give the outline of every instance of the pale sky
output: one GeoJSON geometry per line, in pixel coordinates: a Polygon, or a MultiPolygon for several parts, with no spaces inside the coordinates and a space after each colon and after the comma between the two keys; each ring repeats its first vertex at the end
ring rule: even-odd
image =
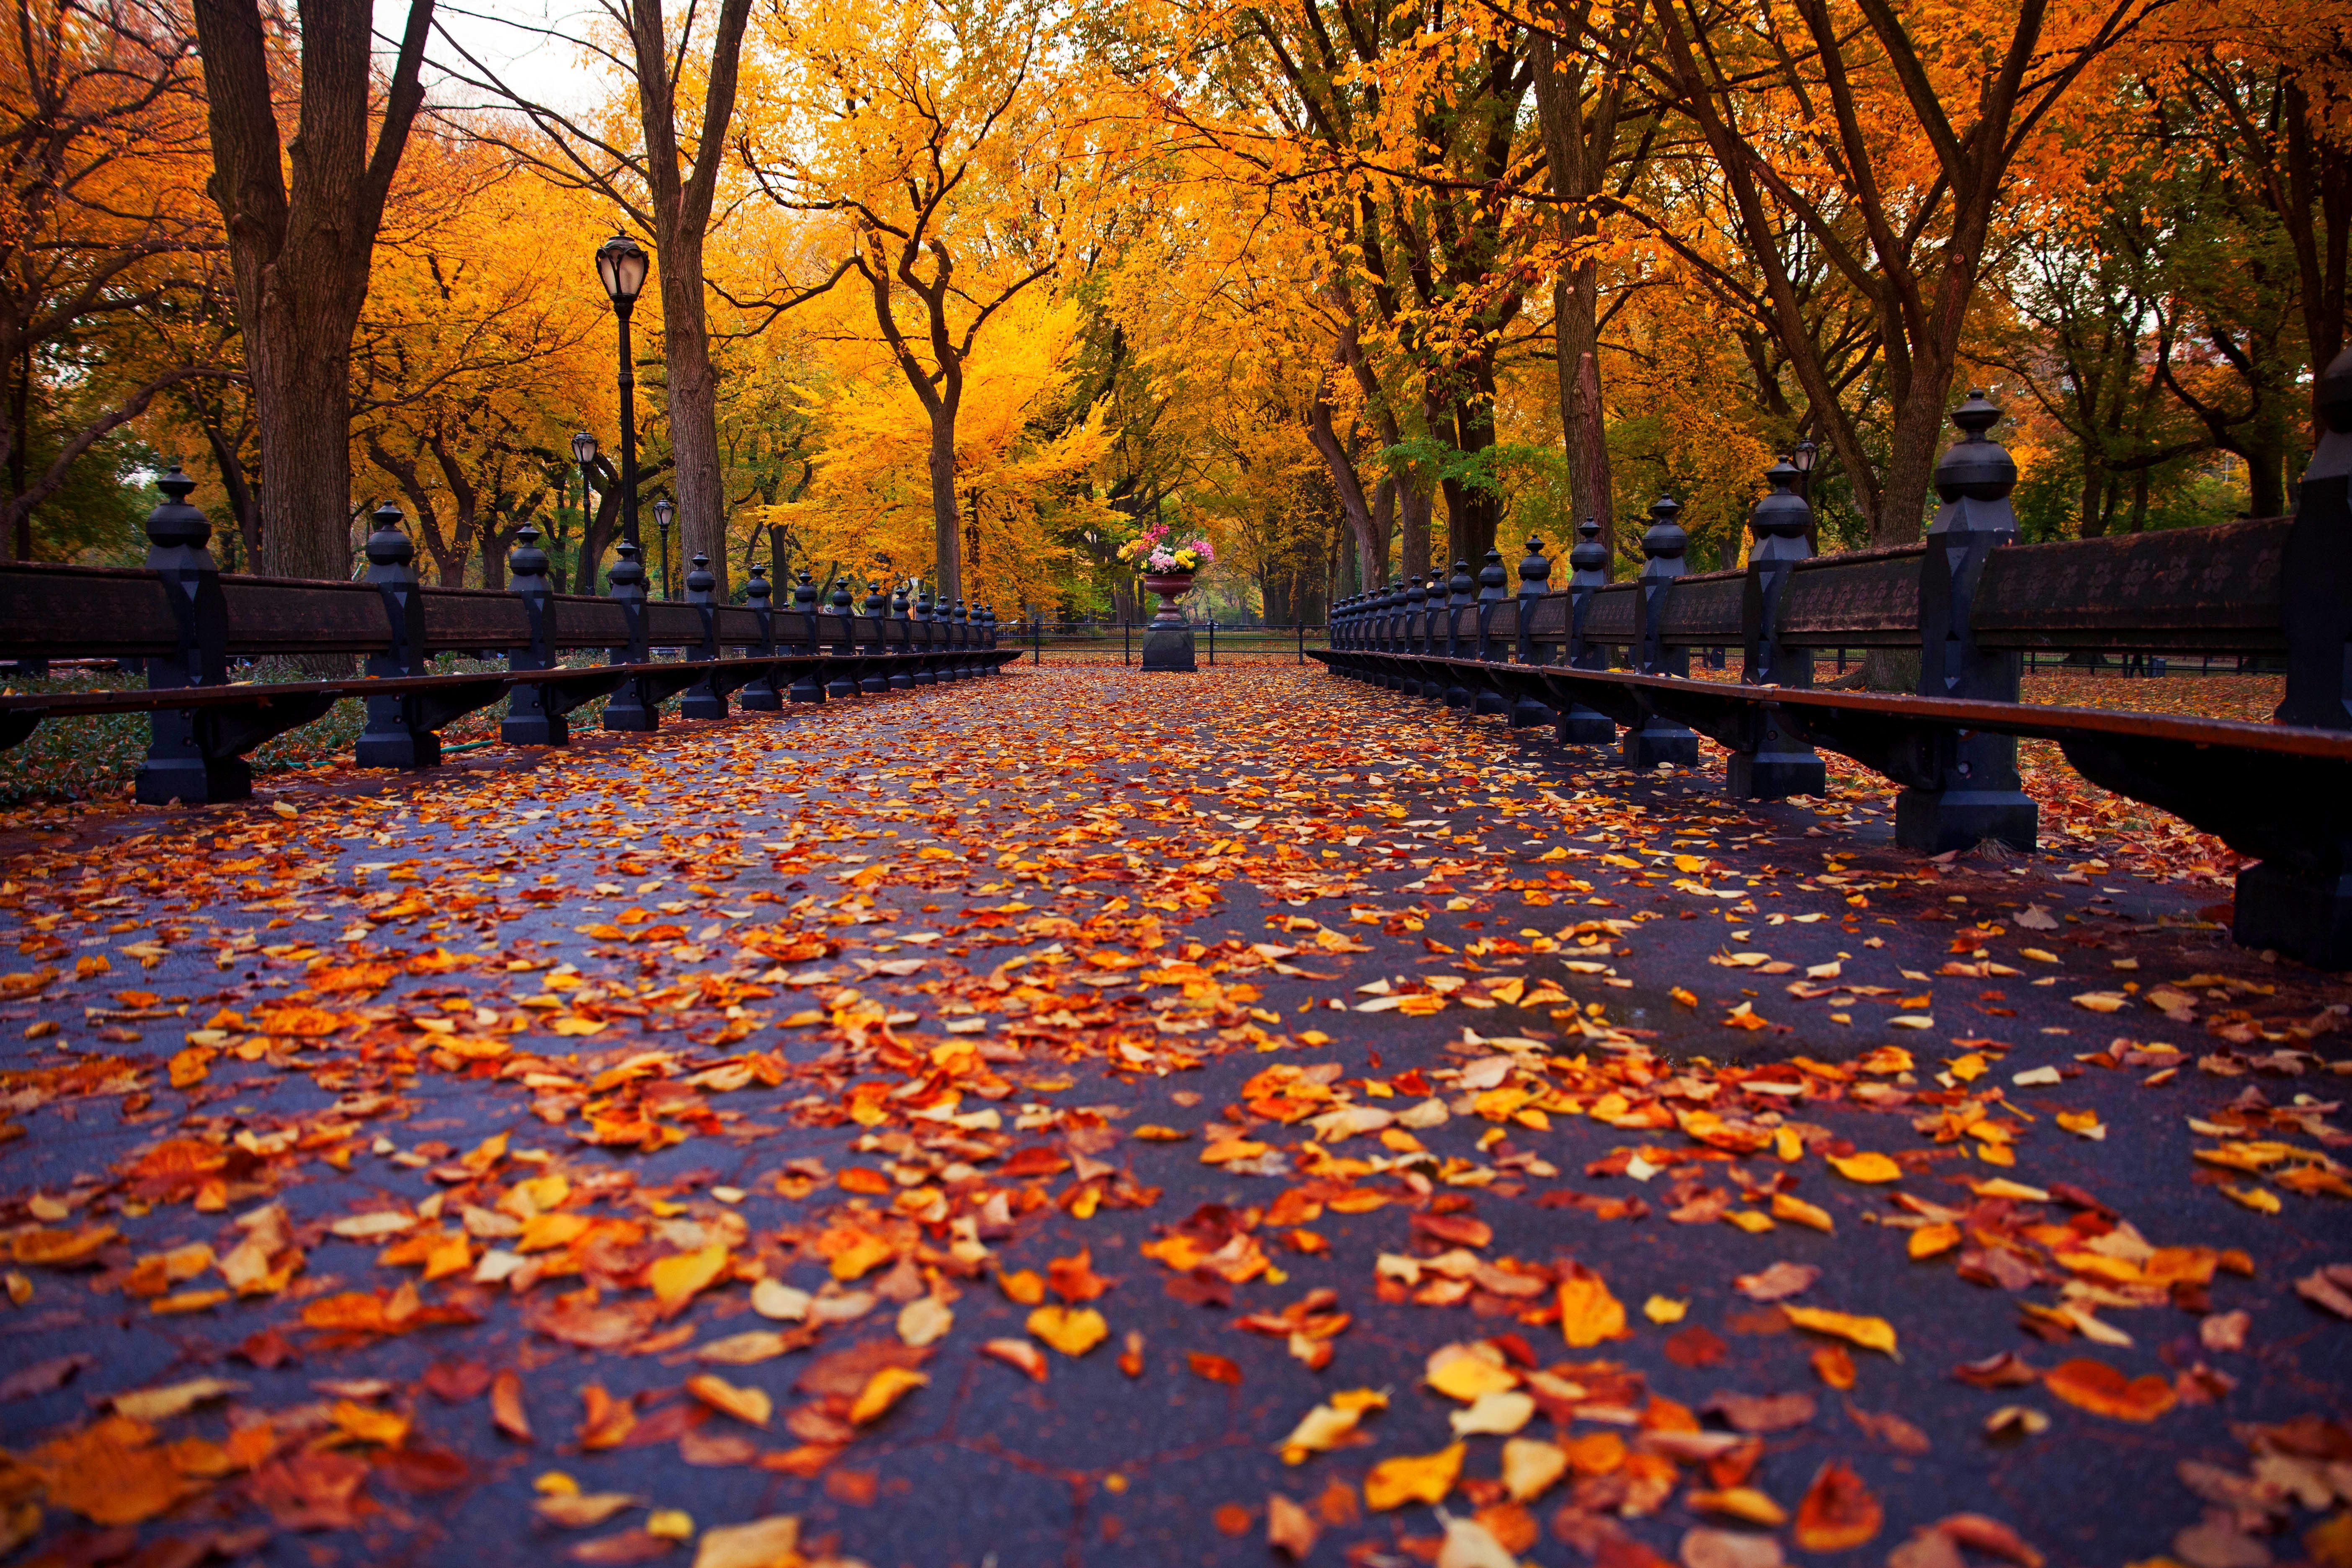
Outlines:
{"type": "MultiPolygon", "coordinates": [[[[583,70],[573,49],[548,42],[530,29],[552,27],[575,34],[583,32],[588,8],[580,0],[447,0],[436,5],[436,31],[428,48],[425,79],[434,102],[483,102],[483,95],[444,84],[436,63],[456,60],[442,35],[449,35],[520,93],[558,108],[578,108],[593,94],[594,79],[583,70]]],[[[394,51],[406,22],[409,0],[374,0],[374,21],[380,53],[394,51]]]]}

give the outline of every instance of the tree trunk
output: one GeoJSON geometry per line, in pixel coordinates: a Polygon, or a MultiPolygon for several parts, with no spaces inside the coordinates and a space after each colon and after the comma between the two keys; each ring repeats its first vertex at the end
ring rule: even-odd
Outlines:
{"type": "Polygon", "coordinates": [[[205,73],[214,167],[209,188],[224,219],[257,414],[263,469],[258,570],[278,576],[341,579],[351,570],[350,351],[385,199],[423,93],[417,80],[434,0],[413,0],[373,150],[370,145],[372,7],[362,0],[306,0],[300,7],[299,130],[283,150],[258,0],[196,0],[194,9],[205,73]]]}
{"type": "Polygon", "coordinates": [[[710,356],[709,326],[704,303],[703,237],[698,232],[657,237],[669,428],[682,552],[689,561],[697,552],[708,556],[721,602],[729,595],[727,506],[717,426],[717,374],[710,356]]]}
{"type": "MultiPolygon", "coordinates": [[[[1449,487],[1449,545],[1454,561],[1466,563],[1475,579],[1486,554],[1495,545],[1502,499],[1498,491],[1488,486],[1464,482],[1449,487]]],[[[1467,458],[1491,451],[1496,442],[1491,368],[1481,368],[1475,391],[1454,410],[1457,450],[1467,458]]]]}
{"type": "Polygon", "coordinates": [[[1407,480],[1395,481],[1402,516],[1402,572],[1409,580],[1424,575],[1431,568],[1431,545],[1432,498],[1407,480]]]}
{"type": "Polygon", "coordinates": [[[935,529],[936,568],[939,580],[938,597],[951,602],[963,597],[963,554],[960,537],[955,468],[955,430],[957,409],[952,402],[942,401],[931,413],[931,438],[929,466],[935,529]]]}

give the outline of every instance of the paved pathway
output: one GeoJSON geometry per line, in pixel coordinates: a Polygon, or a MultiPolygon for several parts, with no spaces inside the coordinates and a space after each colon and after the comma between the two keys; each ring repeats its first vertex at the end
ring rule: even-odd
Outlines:
{"type": "Polygon", "coordinates": [[[553,757],[487,750],[427,779],[314,773],[247,807],[81,818],[69,836],[21,840],[0,871],[0,937],[11,942],[0,1158],[9,1247],[0,1500],[29,1560],[306,1563],[793,1560],[934,1565],[1281,1562],[1268,1531],[1318,1563],[1878,1563],[2346,1561],[2352,1273],[2336,1108],[2352,986],[2232,948],[2209,924],[2227,856],[2160,824],[2121,835],[2059,780],[2038,780],[2078,847],[2065,856],[1928,864],[1890,847],[1886,792],[1839,772],[1832,799],[1752,808],[1718,800],[1719,766],[1651,778],[1294,667],[1164,678],[1076,669],[584,743],[553,757]]]}

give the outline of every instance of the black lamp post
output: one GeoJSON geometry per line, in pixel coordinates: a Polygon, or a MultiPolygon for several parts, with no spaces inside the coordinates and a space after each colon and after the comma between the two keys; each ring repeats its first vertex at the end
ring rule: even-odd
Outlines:
{"type": "Polygon", "coordinates": [[[661,596],[666,600],[672,597],[668,541],[676,507],[668,498],[656,500],[653,508],[656,517],[660,543],[661,596]]]}
{"type": "Polygon", "coordinates": [[[1797,443],[1790,460],[1798,476],[1797,489],[1800,496],[1807,504],[1807,531],[1808,550],[1816,555],[1819,552],[1819,529],[1818,519],[1810,507],[1811,475],[1817,461],[1819,448],[1813,441],[1808,439],[1797,443]]]}
{"type": "Polygon", "coordinates": [[[641,543],[637,524],[634,374],[629,326],[632,310],[646,281],[649,265],[648,254],[625,234],[617,233],[596,249],[595,261],[600,281],[614,307],[618,322],[618,385],[620,395],[622,525],[624,540],[634,546],[641,543]]]}
{"type": "Polygon", "coordinates": [[[582,482],[581,499],[583,525],[576,578],[578,593],[590,594],[595,593],[594,563],[589,552],[593,532],[593,466],[598,454],[598,443],[592,433],[583,429],[574,433],[570,444],[572,455],[580,470],[582,482]]]}

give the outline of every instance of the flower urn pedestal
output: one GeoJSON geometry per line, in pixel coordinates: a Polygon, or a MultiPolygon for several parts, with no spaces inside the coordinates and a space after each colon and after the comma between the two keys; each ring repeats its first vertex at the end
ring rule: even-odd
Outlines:
{"type": "Polygon", "coordinates": [[[1149,574],[1142,579],[1144,586],[1160,598],[1160,606],[1142,640],[1141,667],[1144,670],[1196,670],[1192,627],[1175,600],[1192,589],[1194,575],[1190,573],[1149,574]]]}

